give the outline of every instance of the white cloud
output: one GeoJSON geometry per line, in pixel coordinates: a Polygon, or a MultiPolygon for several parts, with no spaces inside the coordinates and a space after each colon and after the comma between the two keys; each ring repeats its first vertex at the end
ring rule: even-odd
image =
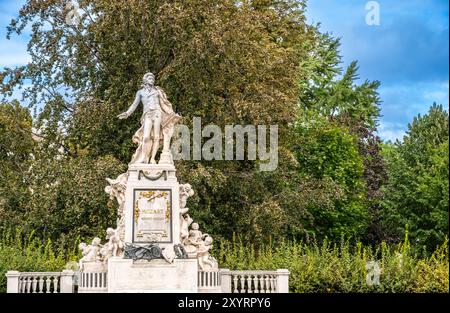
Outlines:
{"type": "Polygon", "coordinates": [[[393,142],[395,142],[398,138],[398,140],[402,141],[404,134],[405,136],[406,126],[400,123],[381,122],[378,128],[378,133],[380,137],[381,137],[383,141],[387,141],[389,140],[393,142]]]}

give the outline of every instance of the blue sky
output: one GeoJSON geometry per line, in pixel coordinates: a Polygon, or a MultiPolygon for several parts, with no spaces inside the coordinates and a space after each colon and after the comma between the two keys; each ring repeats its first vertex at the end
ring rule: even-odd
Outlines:
{"type": "MultiPolygon", "coordinates": [[[[320,22],[322,30],[341,38],[341,50],[345,67],[353,60],[358,60],[361,80],[377,80],[381,81],[380,94],[383,102],[379,130],[381,137],[386,140],[401,139],[408,124],[416,115],[426,113],[430,105],[434,102],[442,104],[448,109],[449,86],[448,61],[449,55],[448,0],[378,0],[380,8],[380,26],[370,26],[366,24],[366,0],[309,0],[307,15],[309,22],[320,22]]],[[[10,40],[6,40],[6,27],[11,19],[15,17],[24,0],[0,0],[0,67],[20,65],[30,60],[26,50],[26,44],[29,37],[26,32],[20,37],[15,36],[10,40]]],[[[21,93],[17,92],[14,96],[19,97],[21,93]]]]}
{"type": "Polygon", "coordinates": [[[425,114],[433,101],[442,104],[448,109],[449,85],[449,55],[448,0],[379,0],[380,26],[370,26],[366,24],[366,1],[360,0],[309,0],[307,16],[310,22],[321,22],[321,29],[341,38],[341,50],[345,66],[355,59],[359,61],[361,80],[378,80],[382,83],[379,91],[382,100],[379,133],[384,140],[401,139],[408,124],[418,113],[425,114]]]}

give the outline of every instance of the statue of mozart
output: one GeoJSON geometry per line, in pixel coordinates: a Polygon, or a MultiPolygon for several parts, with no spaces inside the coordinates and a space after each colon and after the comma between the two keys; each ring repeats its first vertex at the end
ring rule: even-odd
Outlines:
{"type": "Polygon", "coordinates": [[[133,137],[133,142],[139,145],[132,158],[130,164],[134,164],[138,163],[143,164],[156,164],[155,156],[162,142],[163,148],[159,164],[173,164],[172,157],[170,151],[170,142],[173,135],[175,125],[182,117],[173,111],[172,104],[169,102],[165,93],[161,88],[155,85],[155,76],[151,73],[146,73],[143,78],[142,88],[138,90],[134,101],[127,111],[118,115],[119,119],[127,119],[135,110],[141,101],[143,105],[143,113],[141,119],[141,126],[133,137]]]}

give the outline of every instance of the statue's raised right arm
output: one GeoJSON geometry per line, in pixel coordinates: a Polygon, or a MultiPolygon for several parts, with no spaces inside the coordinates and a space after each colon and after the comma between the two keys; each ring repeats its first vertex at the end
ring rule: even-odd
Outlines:
{"type": "Polygon", "coordinates": [[[140,89],[136,94],[135,100],[134,101],[127,111],[122,113],[117,116],[120,119],[125,119],[129,117],[136,109],[138,105],[141,100],[141,96],[140,89]]]}

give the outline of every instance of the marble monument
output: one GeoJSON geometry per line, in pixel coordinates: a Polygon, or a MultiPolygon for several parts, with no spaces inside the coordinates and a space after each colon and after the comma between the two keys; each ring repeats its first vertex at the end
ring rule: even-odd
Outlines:
{"type": "Polygon", "coordinates": [[[182,117],[174,112],[173,107],[162,88],[155,86],[155,76],[151,73],[146,73],[143,78],[142,88],[137,92],[134,101],[127,111],[118,115],[119,119],[129,118],[142,101],[143,109],[140,127],[133,137],[133,142],[137,144],[137,148],[128,166],[128,170],[114,179],[106,179],[109,184],[104,191],[117,201],[117,225],[106,230],[106,243],[102,244],[100,238],[94,238],[90,245],[83,243],[79,247],[83,255],[79,262],[81,271],[85,272],[102,270],[107,273],[107,292],[198,292],[197,279],[199,272],[218,272],[218,263],[209,253],[214,239],[208,234],[202,234],[199,225],[188,215],[187,199],[195,194],[190,184],[179,184],[170,149],[170,145],[175,126],[182,117]],[[161,149],[159,161],[156,160],[157,152],[161,149]]]}

